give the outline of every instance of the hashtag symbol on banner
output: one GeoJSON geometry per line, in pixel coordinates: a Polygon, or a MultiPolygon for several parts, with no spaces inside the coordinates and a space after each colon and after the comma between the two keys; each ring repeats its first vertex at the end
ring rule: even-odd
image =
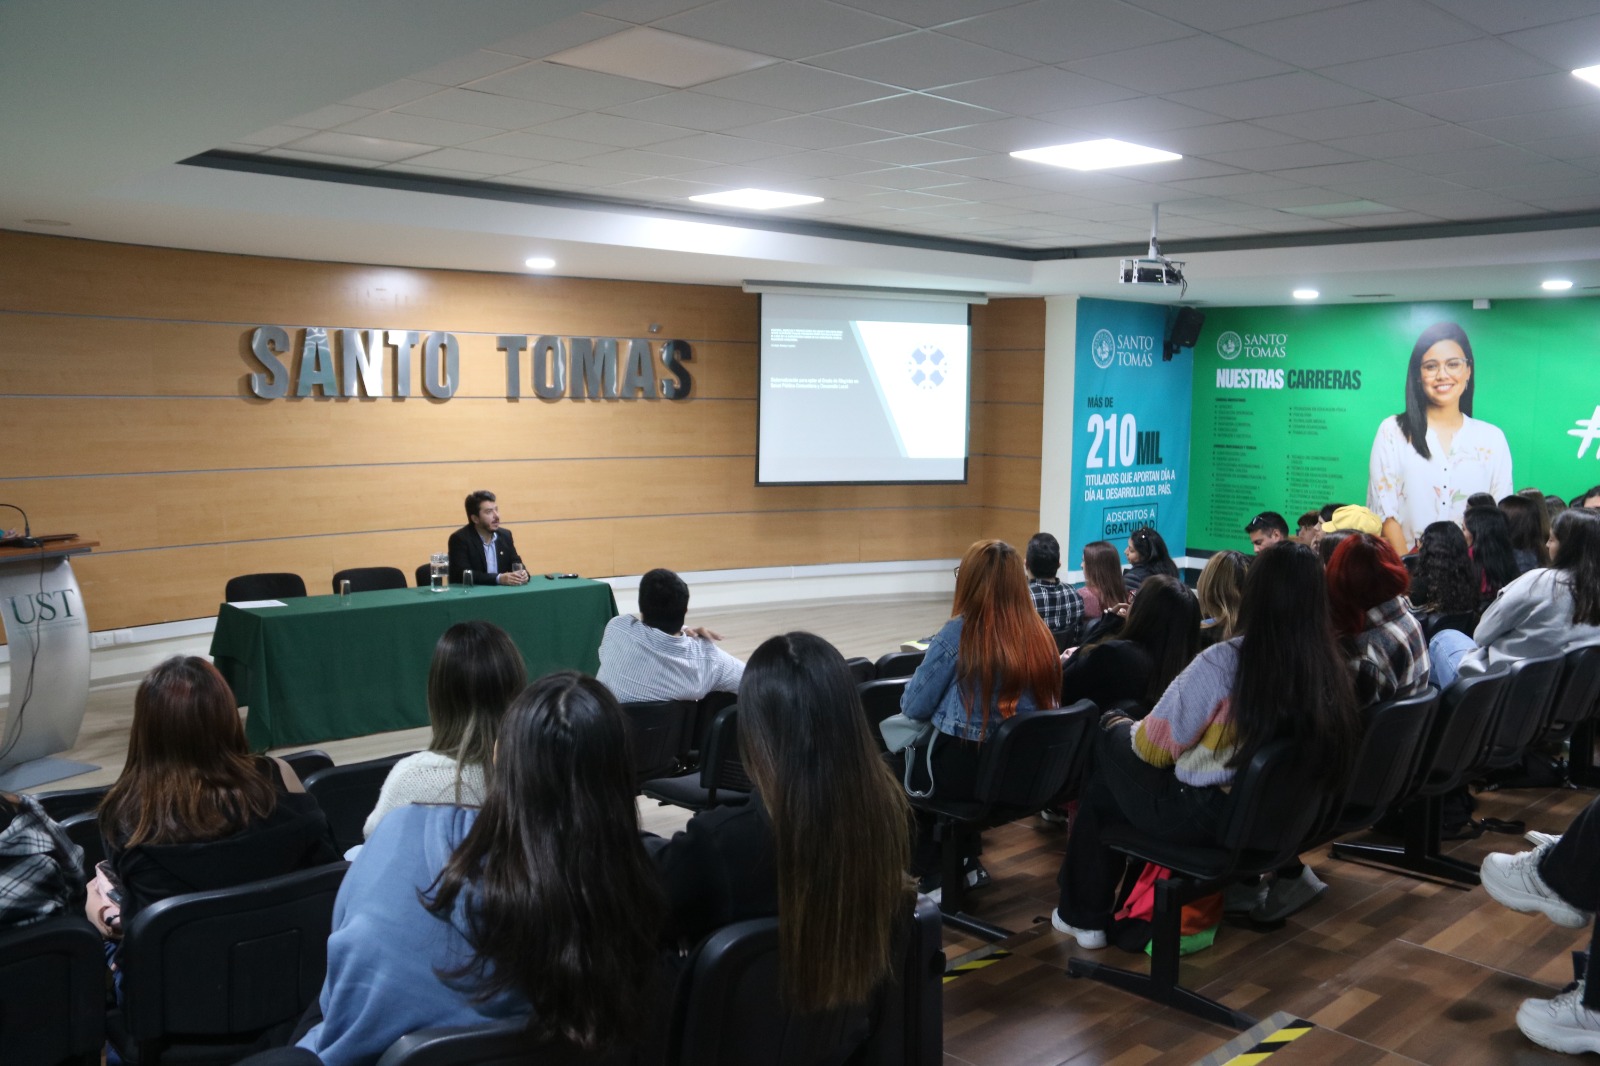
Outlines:
{"type": "MultiPolygon", "coordinates": [[[[1566,434],[1579,438],[1579,444],[1577,458],[1582,459],[1591,442],[1600,440],[1600,405],[1597,405],[1592,415],[1587,419],[1577,419],[1577,428],[1568,430],[1566,434]]],[[[1596,458],[1600,460],[1600,447],[1596,448],[1596,458]]]]}

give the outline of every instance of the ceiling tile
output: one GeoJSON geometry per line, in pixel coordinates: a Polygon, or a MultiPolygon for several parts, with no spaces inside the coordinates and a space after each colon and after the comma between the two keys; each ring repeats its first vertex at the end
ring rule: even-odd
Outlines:
{"type": "Polygon", "coordinates": [[[1380,97],[1394,98],[1514,80],[1551,73],[1551,66],[1494,39],[1481,38],[1417,52],[1321,68],[1318,73],[1380,97]]]}
{"type": "Polygon", "coordinates": [[[640,121],[653,122],[707,132],[716,132],[773,120],[791,115],[792,111],[688,91],[679,91],[608,108],[607,113],[640,121]]]}
{"type": "Polygon", "coordinates": [[[922,27],[940,25],[944,23],[967,19],[987,11],[1014,5],[1020,0],[838,0],[842,5],[922,27]]]}
{"type": "MultiPolygon", "coordinates": [[[[1240,173],[1213,177],[1180,181],[1169,183],[1172,187],[1186,194],[1200,194],[1243,198],[1247,195],[1263,194],[1273,191],[1286,195],[1303,195],[1307,190],[1295,183],[1263,173],[1240,173]]],[[[1295,202],[1321,202],[1316,200],[1295,202]]]]}
{"type": "Polygon", "coordinates": [[[1547,161],[1519,167],[1500,166],[1459,170],[1446,175],[1450,181],[1475,189],[1497,189],[1503,194],[1521,199],[1523,191],[1534,187],[1541,183],[1558,183],[1562,185],[1591,186],[1600,185],[1593,173],[1582,167],[1559,161],[1547,161]]]}
{"type": "Polygon", "coordinates": [[[490,175],[501,175],[527,170],[529,161],[525,158],[456,148],[445,148],[406,161],[419,166],[490,175]]]}
{"type": "Polygon", "coordinates": [[[1470,122],[1465,128],[1500,141],[1523,144],[1550,138],[1581,135],[1600,128],[1600,103],[1584,107],[1569,108],[1524,115],[1500,117],[1470,122]]]}
{"type": "Polygon", "coordinates": [[[622,147],[634,147],[677,139],[682,136],[683,130],[658,124],[641,122],[599,113],[585,113],[543,124],[529,131],[542,135],[622,147]]]}
{"type": "Polygon", "coordinates": [[[696,91],[704,94],[805,113],[896,95],[890,87],[818,68],[795,63],[783,63],[697,86],[696,91]]]}
{"type": "Polygon", "coordinates": [[[1310,142],[1297,142],[1285,145],[1218,154],[1210,157],[1246,170],[1255,171],[1269,171],[1361,160],[1359,155],[1310,142]]]}
{"type": "Polygon", "coordinates": [[[1600,153],[1600,125],[1579,134],[1528,142],[1522,146],[1534,153],[1551,158],[1563,160],[1587,166],[1586,160],[1600,153]]]}
{"type": "MultiPolygon", "coordinates": [[[[1233,200],[1256,207],[1276,209],[1317,206],[1335,202],[1347,202],[1357,198],[1346,195],[1332,194],[1323,189],[1300,186],[1292,186],[1280,181],[1278,186],[1265,187],[1261,190],[1241,191],[1231,194],[1233,200]]],[[[1270,175],[1255,175],[1259,177],[1270,177],[1270,175]]]]}
{"type": "Polygon", "coordinates": [[[1175,21],[1142,11],[1115,0],[1075,0],[1069,5],[1050,0],[1037,0],[942,27],[942,32],[1007,52],[1048,63],[1061,63],[1193,35],[1195,31],[1175,21]]]}
{"type": "Polygon", "coordinates": [[[792,150],[787,146],[708,133],[664,141],[654,147],[657,152],[722,163],[742,163],[767,159],[787,154],[792,150]]]}
{"type": "Polygon", "coordinates": [[[575,113],[573,109],[524,99],[488,93],[472,89],[451,88],[435,92],[430,96],[412,101],[396,109],[400,113],[481,125],[507,130],[516,130],[561,118],[575,113]]]}
{"type": "Polygon", "coordinates": [[[781,5],[758,0],[719,0],[713,3],[656,22],[656,28],[781,58],[800,59],[911,31],[912,26],[821,0],[787,0],[781,5]]]}
{"type": "Polygon", "coordinates": [[[621,183],[610,188],[614,195],[651,200],[679,200],[719,190],[716,186],[674,178],[656,177],[621,183]]]}
{"type": "Polygon", "coordinates": [[[935,32],[920,31],[810,58],[808,64],[907,89],[916,90],[1020,70],[1030,65],[1028,60],[935,32]]]}
{"type": "Polygon", "coordinates": [[[1163,94],[1291,72],[1293,67],[1215,37],[1196,36],[1078,60],[1067,65],[1067,69],[1145,93],[1163,94]]]}
{"type": "Polygon", "coordinates": [[[917,137],[897,137],[848,146],[842,146],[835,149],[838,154],[857,157],[882,163],[909,165],[942,164],[946,162],[972,158],[975,154],[971,150],[930,139],[917,137]]]}
{"type": "Polygon", "coordinates": [[[1356,103],[1370,99],[1369,95],[1353,88],[1308,72],[1296,72],[1169,94],[1169,99],[1232,119],[1252,119],[1356,103]]]}
{"type": "Polygon", "coordinates": [[[1034,116],[1043,112],[1095,105],[1128,98],[1135,95],[1134,91],[1076,73],[1042,65],[1022,71],[941,87],[936,91],[939,96],[1022,116],[1034,116]]]}
{"type": "Polygon", "coordinates": [[[624,77],[541,62],[535,62],[476,82],[472,88],[482,91],[583,110],[605,108],[666,93],[663,87],[624,77]]]}
{"type": "Polygon", "coordinates": [[[1600,190],[1591,189],[1571,194],[1547,196],[1542,193],[1527,197],[1524,202],[1548,212],[1560,213],[1593,211],[1600,208],[1600,190]]]}
{"type": "Polygon", "coordinates": [[[857,158],[824,151],[813,151],[774,157],[765,161],[765,165],[776,167],[795,174],[824,177],[858,173],[862,170],[863,161],[857,158]]]}
{"type": "Polygon", "coordinates": [[[1299,67],[1314,68],[1375,57],[1415,51],[1471,39],[1482,32],[1420,0],[1364,0],[1360,2],[1229,30],[1222,37],[1299,67]]]}
{"type": "Polygon", "coordinates": [[[1498,169],[1513,173],[1544,161],[1543,157],[1525,149],[1508,145],[1493,145],[1459,150],[1411,155],[1399,161],[1404,168],[1448,178],[1453,174],[1470,171],[1498,169]]]}
{"type": "Polygon", "coordinates": [[[884,188],[908,190],[924,190],[928,189],[951,190],[940,194],[966,198],[969,190],[977,188],[980,183],[972,182],[959,175],[916,166],[892,166],[885,168],[842,175],[852,182],[884,188]]]}
{"type": "Polygon", "coordinates": [[[511,132],[471,142],[467,146],[473,149],[505,155],[521,156],[526,159],[559,162],[582,158],[608,151],[612,146],[523,132],[511,132]]]}
{"type": "Polygon", "coordinates": [[[826,111],[827,117],[907,134],[923,133],[950,128],[961,127],[1008,117],[1000,112],[918,93],[909,93],[826,111]]]}
{"type": "Polygon", "coordinates": [[[289,150],[305,153],[388,162],[414,157],[433,150],[434,145],[399,141],[370,136],[360,136],[342,132],[319,132],[288,145],[289,150]]]}
{"type": "Polygon", "coordinates": [[[629,28],[633,23],[588,13],[580,13],[532,31],[498,41],[489,47],[493,51],[522,57],[526,59],[538,59],[621,32],[629,28]]]}
{"type": "Polygon", "coordinates": [[[1182,154],[1218,158],[1223,153],[1293,143],[1297,140],[1292,136],[1251,123],[1241,122],[1228,122],[1183,129],[1166,131],[1162,138],[1168,149],[1182,154]]]}
{"type": "Polygon", "coordinates": [[[286,120],[285,125],[318,129],[332,128],[374,113],[372,110],[335,104],[323,107],[315,110],[286,120]]]}
{"type": "MultiPolygon", "coordinates": [[[[1403,170],[1398,172],[1401,176],[1393,176],[1344,182],[1339,185],[1340,192],[1350,197],[1372,200],[1385,203],[1402,198],[1413,198],[1462,193],[1472,191],[1456,183],[1442,178],[1425,176],[1403,170]]],[[[1330,196],[1330,200],[1344,198],[1330,196]]]]}
{"type": "Polygon", "coordinates": [[[1451,122],[1466,123],[1485,119],[1528,114],[1594,104],[1596,89],[1569,74],[1555,74],[1492,85],[1483,85],[1444,92],[1402,98],[1397,102],[1451,122]]]}
{"type": "Polygon", "coordinates": [[[1204,3],[1196,3],[1192,0],[1126,0],[1134,6],[1166,16],[1208,32],[1213,32],[1256,23],[1271,18],[1280,18],[1340,6],[1350,0],[1208,0],[1204,3]]]}
{"type": "Polygon", "coordinates": [[[657,152],[632,149],[623,149],[584,158],[583,165],[606,169],[628,172],[644,177],[667,176],[703,169],[704,161],[669,155],[657,152]]]}
{"type": "Polygon", "coordinates": [[[887,131],[814,115],[788,117],[726,131],[729,136],[746,137],[797,148],[825,149],[883,139],[887,131]]]}
{"type": "Polygon", "coordinates": [[[1524,50],[1565,70],[1600,63],[1600,14],[1593,14],[1593,5],[1586,17],[1507,34],[1503,39],[1512,46],[1524,50]]]}
{"type": "Polygon", "coordinates": [[[1353,182],[1386,180],[1408,177],[1413,173],[1390,164],[1378,161],[1361,161],[1347,163],[1289,169],[1274,172],[1277,176],[1306,185],[1313,185],[1329,188],[1337,188],[1353,182]]]}
{"type": "Polygon", "coordinates": [[[1133,140],[1159,147],[1164,132],[1182,128],[1202,127],[1217,124],[1220,116],[1156,97],[1117,101],[1094,108],[1080,108],[1050,112],[1038,116],[1041,120],[1089,130],[1097,135],[1133,140]]]}
{"type": "Polygon", "coordinates": [[[1401,130],[1435,125],[1434,120],[1426,114],[1386,101],[1371,101],[1364,103],[1287,115],[1265,117],[1257,121],[1261,125],[1310,140],[1322,140],[1401,130]]]}
{"type": "Polygon", "coordinates": [[[439,85],[412,79],[400,79],[341,101],[348,106],[380,110],[392,108],[440,91],[439,85]]]}
{"type": "Polygon", "coordinates": [[[648,23],[704,5],[709,0],[608,0],[591,8],[592,14],[621,20],[637,24],[648,23]]]}
{"type": "Polygon", "coordinates": [[[411,76],[416,80],[442,85],[458,86],[519,66],[527,62],[523,57],[479,49],[411,76]]]}
{"type": "Polygon", "coordinates": [[[983,123],[972,126],[937,131],[932,135],[934,139],[985,151],[1002,153],[1086,139],[1091,135],[1086,131],[1042,122],[1034,119],[1012,118],[983,123]]]}
{"type": "Polygon", "coordinates": [[[589,167],[573,163],[552,163],[520,172],[515,176],[529,179],[536,184],[544,182],[586,189],[594,187],[605,187],[637,179],[637,175],[589,167]]]}
{"type": "Polygon", "coordinates": [[[262,147],[274,147],[309,135],[315,131],[310,128],[288,125],[270,127],[235,139],[240,143],[262,147]]]}
{"type": "Polygon", "coordinates": [[[1488,146],[1499,142],[1495,139],[1460,126],[1442,124],[1433,126],[1329,140],[1324,142],[1329,147],[1373,158],[1396,158],[1410,155],[1488,146]]]}
{"type": "Polygon", "coordinates": [[[473,125],[393,112],[381,112],[341,125],[338,132],[395,140],[409,141],[437,146],[449,146],[490,136],[502,131],[494,127],[473,125]]]}
{"type": "Polygon", "coordinates": [[[1491,33],[1500,34],[1578,18],[1594,13],[1594,0],[1540,0],[1536,3],[1508,3],[1503,0],[1430,0],[1434,5],[1491,33]]]}

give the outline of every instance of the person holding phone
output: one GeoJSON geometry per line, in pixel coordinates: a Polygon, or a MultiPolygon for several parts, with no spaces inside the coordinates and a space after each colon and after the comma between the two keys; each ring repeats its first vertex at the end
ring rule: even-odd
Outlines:
{"type": "Polygon", "coordinates": [[[1424,330],[1414,345],[1407,371],[1404,410],[1380,423],[1370,456],[1367,506],[1382,519],[1382,535],[1402,556],[1413,549],[1426,526],[1439,520],[1461,522],[1470,495],[1483,491],[1496,499],[1514,493],[1511,452],[1501,429],[1472,417],[1476,363],[1465,331],[1455,322],[1439,322],[1424,330]]]}

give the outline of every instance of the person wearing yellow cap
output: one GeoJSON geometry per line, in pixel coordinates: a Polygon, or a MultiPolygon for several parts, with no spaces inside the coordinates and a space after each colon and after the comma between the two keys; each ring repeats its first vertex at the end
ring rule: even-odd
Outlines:
{"type": "Polygon", "coordinates": [[[1425,328],[1414,346],[1407,369],[1405,410],[1381,422],[1371,452],[1366,506],[1380,517],[1383,537],[1402,555],[1413,548],[1426,525],[1438,520],[1461,521],[1468,496],[1483,491],[1498,499],[1514,492],[1511,452],[1501,429],[1472,417],[1475,367],[1471,346],[1463,329],[1454,322],[1440,322],[1425,328]]]}
{"type": "Polygon", "coordinates": [[[1346,505],[1335,510],[1330,518],[1322,523],[1323,534],[1338,532],[1351,532],[1362,533],[1378,536],[1383,534],[1385,522],[1373,511],[1368,508],[1357,505],[1346,505]]]}

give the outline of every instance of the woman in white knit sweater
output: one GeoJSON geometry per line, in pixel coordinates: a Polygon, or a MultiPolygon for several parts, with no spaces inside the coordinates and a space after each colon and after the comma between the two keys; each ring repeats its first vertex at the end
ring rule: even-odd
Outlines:
{"type": "Polygon", "coordinates": [[[494,741],[507,705],[527,685],[526,668],[520,652],[504,629],[484,621],[467,621],[452,626],[439,639],[431,662],[428,685],[428,710],[433,733],[429,748],[398,761],[384,781],[376,807],[364,823],[364,837],[370,838],[383,817],[396,807],[419,803],[480,807],[485,793],[485,769],[491,764],[494,741]]]}

